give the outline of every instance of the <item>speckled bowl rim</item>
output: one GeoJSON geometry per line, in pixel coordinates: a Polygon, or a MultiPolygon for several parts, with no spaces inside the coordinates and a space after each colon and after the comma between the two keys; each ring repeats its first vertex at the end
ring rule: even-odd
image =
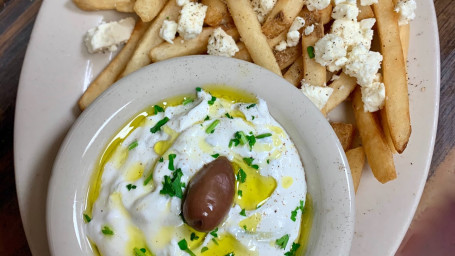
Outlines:
{"type": "Polygon", "coordinates": [[[83,214],[88,185],[95,163],[103,149],[115,133],[138,112],[159,101],[174,96],[194,92],[195,87],[210,84],[223,84],[249,91],[266,100],[272,115],[286,130],[294,142],[304,163],[309,194],[313,197],[314,220],[306,255],[349,255],[354,229],[354,195],[351,175],[344,152],[328,122],[317,109],[299,90],[282,78],[273,73],[254,64],[230,58],[207,56],[191,56],[172,59],[150,65],[120,80],[105,92],[87,109],[78,118],[68,133],[59,151],[52,171],[47,200],[47,228],[50,248],[53,255],[92,255],[84,229],[83,214]]]}

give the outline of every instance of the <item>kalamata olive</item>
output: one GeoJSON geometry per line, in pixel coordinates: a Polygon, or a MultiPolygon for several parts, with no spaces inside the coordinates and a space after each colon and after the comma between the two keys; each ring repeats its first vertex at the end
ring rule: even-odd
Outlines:
{"type": "Polygon", "coordinates": [[[189,183],[186,196],[183,202],[183,216],[188,225],[199,231],[207,232],[212,230],[222,222],[232,205],[234,197],[235,183],[234,173],[230,161],[225,157],[221,156],[213,161],[203,166],[193,177],[189,183]]]}

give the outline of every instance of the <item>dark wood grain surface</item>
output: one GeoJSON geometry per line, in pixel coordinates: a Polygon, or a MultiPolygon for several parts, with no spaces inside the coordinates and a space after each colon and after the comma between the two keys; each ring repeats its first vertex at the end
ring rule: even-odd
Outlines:
{"type": "MultiPolygon", "coordinates": [[[[31,255],[24,233],[19,213],[14,176],[13,149],[13,132],[15,103],[17,90],[22,64],[36,15],[41,4],[41,0],[0,0],[0,195],[0,255],[31,255]]],[[[455,141],[455,38],[455,6],[452,0],[435,0],[435,4],[438,21],[441,55],[441,90],[439,120],[436,142],[430,175],[445,161],[455,161],[455,158],[445,159],[450,151],[454,149],[455,141]]],[[[440,168],[452,168],[453,164],[443,165],[440,168]]]]}

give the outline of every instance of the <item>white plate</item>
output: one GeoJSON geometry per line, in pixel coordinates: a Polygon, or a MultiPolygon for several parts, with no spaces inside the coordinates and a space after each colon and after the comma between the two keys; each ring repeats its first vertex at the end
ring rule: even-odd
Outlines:
{"type": "MultiPolygon", "coordinates": [[[[82,37],[88,29],[97,25],[103,20],[109,21],[120,18],[118,14],[113,12],[82,12],[70,1],[47,0],[43,3],[35,24],[22,70],[16,108],[15,133],[15,157],[16,185],[24,228],[33,255],[49,255],[48,243],[46,234],[45,209],[48,183],[53,161],[65,134],[78,115],[77,100],[90,82],[100,71],[112,56],[108,55],[88,55],[82,43],[82,37]]],[[[436,19],[433,2],[429,0],[421,0],[419,4],[416,18],[412,23],[409,57],[409,85],[412,127],[411,139],[404,154],[397,157],[395,162],[398,172],[398,179],[385,185],[377,183],[370,171],[364,172],[356,199],[356,231],[352,246],[351,255],[394,255],[412,219],[424,186],[431,161],[435,137],[439,104],[439,46],[436,19]]],[[[332,117],[333,120],[343,117],[332,117]]]]}

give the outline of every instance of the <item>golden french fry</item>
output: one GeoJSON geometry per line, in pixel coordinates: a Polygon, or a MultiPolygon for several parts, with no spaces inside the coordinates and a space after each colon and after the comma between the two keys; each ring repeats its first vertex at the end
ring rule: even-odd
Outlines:
{"type": "Polygon", "coordinates": [[[374,113],[364,111],[363,103],[361,97],[361,92],[359,86],[354,91],[352,104],[357,126],[367,158],[369,164],[376,179],[381,183],[385,183],[396,178],[396,173],[392,154],[388,146],[381,128],[374,113]]]}
{"type": "Polygon", "coordinates": [[[88,11],[103,10],[111,10],[115,9],[116,4],[116,0],[73,0],[73,1],[80,9],[88,11]]]}
{"type": "Polygon", "coordinates": [[[324,25],[330,22],[331,20],[332,9],[332,5],[330,3],[327,7],[321,10],[315,11],[317,12],[319,16],[321,21],[324,25]]]}
{"type": "Polygon", "coordinates": [[[353,140],[354,136],[354,132],[355,130],[353,125],[348,123],[334,122],[330,123],[340,142],[345,152],[347,150],[351,147],[353,140]]]}
{"type": "Polygon", "coordinates": [[[387,121],[393,143],[398,153],[402,153],[406,147],[411,133],[407,79],[406,68],[403,55],[403,50],[401,45],[397,14],[394,10],[394,6],[392,0],[379,0],[378,3],[373,5],[373,10],[377,20],[377,28],[381,44],[381,52],[383,56],[382,68],[383,72],[383,80],[385,87],[386,94],[385,105],[385,110],[387,113],[387,121]]]}
{"type": "Polygon", "coordinates": [[[281,76],[281,71],[273,54],[272,50],[268,44],[266,36],[262,33],[261,26],[251,5],[249,0],[227,0],[226,2],[229,10],[240,35],[254,62],[259,65],[281,76]]]}
{"type": "Polygon", "coordinates": [[[375,17],[372,9],[371,6],[367,5],[368,6],[363,6],[360,4],[360,0],[357,0],[357,6],[359,9],[359,13],[357,19],[360,21],[364,19],[370,18],[374,18],[375,17]]]}
{"type": "Polygon", "coordinates": [[[227,21],[231,19],[226,4],[221,0],[202,0],[201,3],[207,6],[206,17],[205,15],[204,23],[210,26],[215,27],[227,22],[227,21]]]}
{"type": "Polygon", "coordinates": [[[400,26],[399,25],[400,39],[402,45],[404,61],[405,61],[406,64],[408,53],[409,48],[410,32],[410,26],[409,22],[408,24],[400,26]]]}
{"type": "Polygon", "coordinates": [[[117,0],[116,3],[116,10],[120,12],[125,12],[130,13],[134,12],[134,7],[136,0],[117,0]]]}
{"type": "Polygon", "coordinates": [[[150,55],[152,62],[156,62],[164,60],[175,57],[190,55],[201,54],[207,52],[207,45],[209,38],[215,28],[207,27],[202,30],[202,31],[197,37],[190,40],[185,40],[181,37],[176,37],[173,44],[164,42],[151,50],[150,55]]]}
{"type": "Polygon", "coordinates": [[[151,21],[157,16],[160,11],[165,5],[167,1],[168,0],[136,0],[135,4],[134,5],[134,10],[138,16],[143,20],[141,21],[147,22],[151,21]]]}
{"type": "Polygon", "coordinates": [[[149,54],[150,50],[165,41],[159,36],[159,32],[164,20],[166,19],[173,20],[177,20],[181,7],[176,4],[176,1],[172,0],[167,2],[167,3],[158,16],[154,20],[149,27],[138,44],[134,52],[120,77],[123,77],[139,69],[140,68],[150,64],[151,60],[149,54]]]}
{"type": "Polygon", "coordinates": [[[80,99],[78,103],[81,110],[83,110],[89,106],[97,97],[115,82],[121,72],[122,72],[134,51],[138,42],[147,29],[150,23],[144,23],[139,20],[136,25],[128,41],[122,49],[116,56],[108,65],[89,86],[80,99]]]}
{"type": "Polygon", "coordinates": [[[304,78],[306,83],[316,86],[325,86],[326,80],[326,68],[318,63],[314,59],[314,52],[312,57],[309,55],[309,51],[314,51],[314,46],[316,42],[324,36],[324,31],[323,33],[324,28],[321,22],[314,24],[314,32],[307,36],[302,35],[302,50],[303,60],[304,78]]]}
{"type": "Polygon", "coordinates": [[[239,51],[232,57],[239,59],[250,62],[252,62],[251,56],[249,54],[248,50],[246,48],[244,43],[242,42],[238,42],[237,45],[239,49],[239,51]]]}
{"type": "Polygon", "coordinates": [[[272,49],[282,41],[286,41],[287,37],[287,31],[284,31],[277,36],[273,38],[269,39],[267,39],[267,41],[271,49],[272,49]]]}
{"type": "Polygon", "coordinates": [[[391,150],[392,154],[396,154],[397,152],[394,145],[391,137],[390,132],[387,121],[387,115],[385,110],[384,108],[380,110],[380,118],[382,127],[385,137],[387,143],[390,150],[391,150]]]}
{"type": "Polygon", "coordinates": [[[291,25],[303,7],[305,0],[278,0],[274,7],[270,12],[262,26],[262,31],[267,38],[275,38],[281,33],[288,30],[291,25]]]}
{"type": "Polygon", "coordinates": [[[349,164],[353,181],[355,192],[357,192],[361,177],[365,161],[365,156],[364,152],[363,147],[357,147],[355,148],[347,151],[346,154],[347,159],[349,164]]]}
{"type": "Polygon", "coordinates": [[[332,82],[329,86],[334,89],[326,104],[321,111],[325,115],[326,115],[337,106],[342,102],[348,98],[348,97],[355,88],[357,84],[356,78],[351,77],[342,72],[339,76],[339,78],[332,82]]]}
{"type": "Polygon", "coordinates": [[[296,59],[296,60],[289,68],[286,72],[283,77],[289,82],[295,86],[298,87],[300,86],[300,82],[303,78],[303,61],[302,57],[300,57],[296,59]]]}
{"type": "Polygon", "coordinates": [[[278,51],[274,50],[274,54],[278,64],[281,70],[282,70],[288,67],[294,63],[296,59],[302,56],[301,49],[301,47],[297,46],[293,46],[295,47],[289,47],[282,51],[278,51]]]}

